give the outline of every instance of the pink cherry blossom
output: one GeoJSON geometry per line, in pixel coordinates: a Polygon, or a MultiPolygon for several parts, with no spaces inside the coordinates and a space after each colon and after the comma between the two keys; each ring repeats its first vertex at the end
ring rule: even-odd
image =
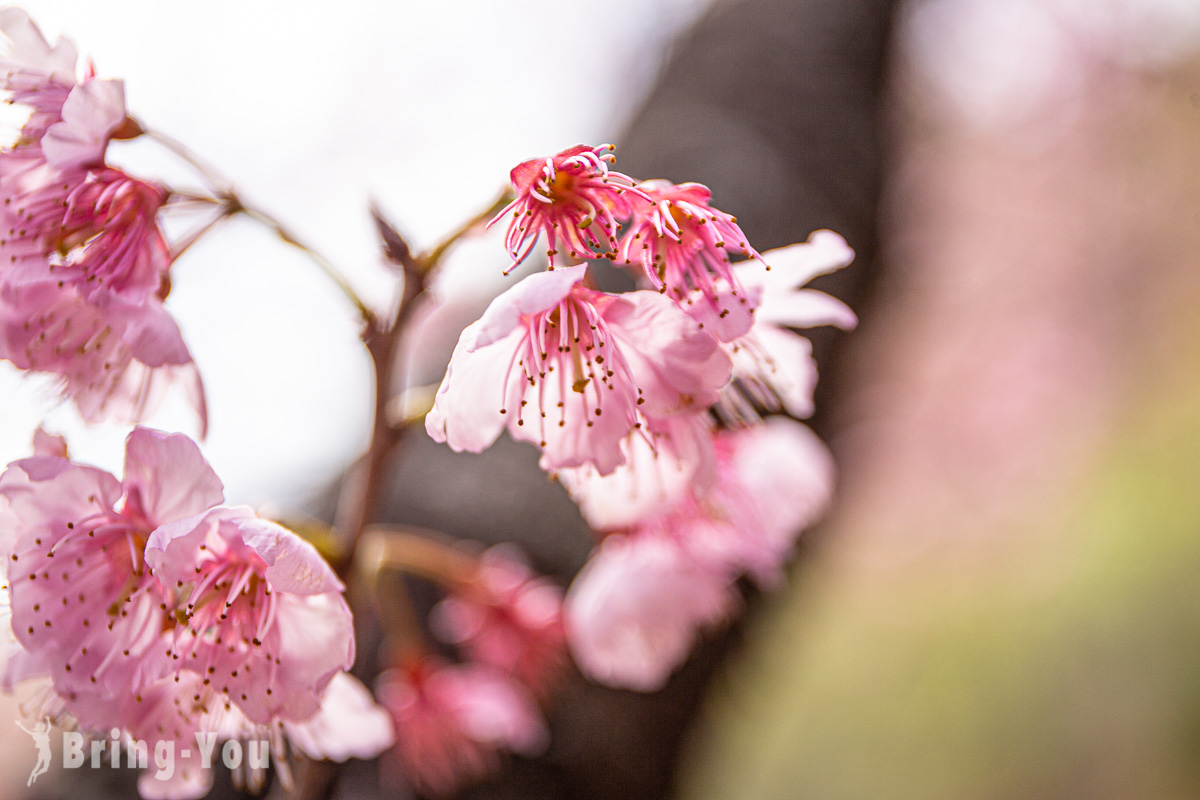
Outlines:
{"type": "MultiPolygon", "coordinates": [[[[785,417],[774,416],[746,428],[716,432],[712,439],[716,466],[710,482],[698,482],[665,514],[643,518],[625,531],[633,537],[673,541],[679,549],[714,572],[723,571],[732,577],[747,572],[764,586],[774,584],[782,577],[781,570],[799,533],[822,516],[833,496],[834,466],[827,448],[807,426],[785,417]]],[[[597,503],[614,488],[599,480],[591,487],[597,503]]]]}
{"type": "Polygon", "coordinates": [[[648,283],[684,305],[696,306],[720,326],[709,324],[723,342],[747,332],[757,299],[742,288],[730,260],[730,252],[756,259],[762,258],[748,243],[735,218],[710,206],[711,192],[699,183],[674,184],[664,180],[651,180],[638,185],[650,201],[633,204],[634,215],[622,240],[618,263],[640,266],[648,283]]]}
{"type": "Polygon", "coordinates": [[[285,528],[256,516],[251,509],[219,507],[159,526],[147,539],[144,559],[155,577],[174,593],[175,604],[183,617],[168,645],[175,669],[197,673],[220,694],[232,700],[252,723],[265,724],[275,719],[303,721],[317,712],[323,692],[335,674],[353,665],[355,649],[351,613],[342,596],[344,587],[313,546],[285,528]]]}
{"type": "MultiPolygon", "coordinates": [[[[607,536],[569,589],[565,604],[569,647],[581,669],[593,679],[614,686],[650,691],[660,688],[686,657],[699,633],[724,618],[734,600],[733,581],[745,572],[767,587],[778,582],[797,535],[824,512],[832,496],[833,463],[825,447],[807,427],[785,417],[770,417],[763,423],[741,430],[716,433],[713,443],[717,468],[710,482],[697,482],[668,512],[646,517],[618,533],[607,536]]],[[[590,504],[621,503],[624,484],[609,477],[589,482],[590,504]]]]}
{"type": "Polygon", "coordinates": [[[745,571],[766,587],[782,580],[782,569],[801,531],[815,523],[827,511],[833,495],[835,472],[833,459],[825,445],[807,426],[783,416],[771,416],[761,424],[719,433],[715,438],[718,465],[717,482],[711,490],[696,499],[689,536],[691,548],[698,558],[720,560],[739,571],[745,571]]]}
{"type": "Polygon", "coordinates": [[[380,676],[376,689],[377,700],[391,712],[395,723],[396,744],[391,753],[392,761],[420,793],[442,796],[493,771],[498,766],[500,750],[535,756],[546,748],[548,734],[533,699],[516,683],[493,668],[472,664],[454,666],[427,659],[406,667],[393,668],[380,676]]]}
{"type": "Polygon", "coordinates": [[[0,275],[6,283],[18,285],[39,282],[75,285],[88,300],[101,303],[110,293],[134,303],[141,303],[161,292],[171,263],[170,250],[156,218],[168,195],[162,187],[140,181],[112,168],[61,173],[48,169],[22,169],[10,174],[2,171],[19,163],[0,157],[0,189],[4,194],[4,205],[0,207],[0,224],[8,235],[0,235],[0,275]]]}
{"type": "Polygon", "coordinates": [[[457,451],[481,452],[506,428],[515,439],[534,442],[542,449],[541,466],[548,470],[592,464],[600,474],[607,474],[624,460],[620,442],[639,424],[639,414],[658,419],[710,406],[729,377],[730,363],[713,338],[668,300],[651,291],[612,295],[584,287],[586,265],[533,274],[495,299],[480,319],[463,331],[425,425],[430,436],[457,451]]]}
{"type": "Polygon", "coordinates": [[[769,272],[753,261],[737,265],[734,272],[742,285],[761,297],[752,329],[728,346],[734,366],[734,383],[723,392],[718,411],[727,419],[753,419],[758,413],[754,406],[768,412],[783,410],[796,417],[807,417],[813,412],[812,393],[818,378],[809,340],[787,329],[829,325],[851,330],[858,323],[854,313],[839,300],[817,290],[800,288],[816,276],[835,271],[849,264],[855,255],[842,237],[830,231],[816,231],[807,242],[766,252],[762,257],[773,267],[769,272]]]}
{"type": "Polygon", "coordinates": [[[0,477],[5,520],[14,527],[14,540],[7,560],[13,631],[29,656],[48,670],[59,693],[72,701],[82,695],[112,697],[157,678],[154,658],[167,617],[168,599],[157,581],[145,569],[142,546],[157,525],[201,511],[222,501],[222,486],[188,437],[138,428],[127,439],[124,481],[100,470],[74,463],[56,454],[42,454],[12,463],[0,477]]]}
{"type": "Polygon", "coordinates": [[[51,45],[24,11],[17,8],[0,8],[0,90],[8,93],[12,101],[30,107],[34,113],[22,130],[25,140],[38,141],[49,126],[61,118],[61,112],[70,91],[76,84],[77,52],[70,40],[60,39],[51,45]]]}
{"type": "Polygon", "coordinates": [[[0,9],[0,89],[10,102],[28,108],[32,114],[21,128],[21,136],[9,152],[20,154],[30,150],[35,151],[50,164],[62,170],[102,165],[109,140],[120,132],[140,132],[139,127],[126,117],[123,81],[95,79],[91,63],[82,68],[78,65],[75,47],[70,41],[61,39],[51,46],[25,12],[17,8],[0,9]]]}
{"type": "Polygon", "coordinates": [[[0,64],[9,70],[0,84],[14,102],[34,109],[16,144],[0,153],[0,282],[21,284],[39,281],[75,284],[92,301],[115,292],[138,304],[161,290],[171,258],[156,218],[167,197],[164,189],[132,178],[103,164],[108,141],[115,135],[134,135],[141,130],[126,118],[123,82],[94,79],[89,72],[77,84],[74,75],[75,48],[64,42],[51,48],[23,12],[7,8],[0,17],[0,29],[12,43],[0,64]]]}
{"type": "Polygon", "coordinates": [[[137,422],[152,414],[169,386],[179,383],[198,414],[202,436],[208,420],[202,384],[176,323],[155,298],[137,305],[114,296],[102,306],[87,301],[74,287],[42,283],[17,286],[0,284],[0,356],[19,368],[54,375],[63,396],[73,401],[86,421],[112,419],[137,422]]]}
{"type": "Polygon", "coordinates": [[[516,199],[493,219],[492,224],[511,214],[504,244],[513,260],[511,269],[525,260],[543,233],[547,239],[551,266],[556,265],[560,247],[566,248],[568,256],[575,261],[601,254],[616,254],[618,219],[628,217],[631,211],[628,196],[641,194],[630,177],[609,169],[609,163],[615,160],[611,145],[596,147],[577,145],[551,157],[523,162],[511,171],[511,183],[517,194],[516,199]]]}
{"type": "Polygon", "coordinates": [[[730,615],[737,601],[729,573],[697,560],[674,540],[662,537],[615,534],[605,538],[571,586],[566,599],[565,610],[570,650],[581,670],[591,678],[608,686],[654,692],[664,686],[671,673],[687,658],[701,630],[716,626],[730,615]]]}
{"type": "Polygon", "coordinates": [[[482,555],[474,575],[434,608],[430,624],[443,640],[460,648],[470,660],[490,665],[520,680],[534,693],[542,694],[554,685],[565,662],[565,646],[561,612],[562,590],[548,579],[535,575],[529,567],[501,548],[492,548],[482,555]]]}

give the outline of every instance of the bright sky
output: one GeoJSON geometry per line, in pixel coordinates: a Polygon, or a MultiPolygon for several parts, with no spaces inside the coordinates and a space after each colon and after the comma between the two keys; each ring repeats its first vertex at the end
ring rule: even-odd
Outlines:
{"type": "MultiPolygon", "coordinates": [[[[348,0],[334,4],[292,0],[210,0],[202,4],[140,0],[31,0],[23,5],[48,37],[65,35],[94,60],[100,77],[124,78],[130,111],[149,125],[180,138],[234,179],[243,195],[278,215],[337,263],[369,302],[386,305],[389,285],[367,213],[368,198],[375,198],[417,246],[427,245],[490,201],[517,162],[580,142],[608,141],[616,137],[657,68],[669,38],[699,12],[705,0],[610,0],[603,4],[558,0],[423,2],[348,0]]],[[[320,486],[364,448],[369,424],[370,377],[367,359],[358,344],[354,313],[329,282],[303,259],[248,222],[237,222],[191,250],[174,268],[169,309],[175,314],[206,381],[212,429],[203,449],[224,481],[231,502],[286,502],[320,486]]],[[[85,427],[69,405],[56,406],[46,384],[0,364],[0,464],[28,455],[31,433],[39,422],[67,435],[75,458],[119,471],[126,426],[85,427]]],[[[498,242],[494,250],[472,248],[450,264],[459,285],[490,286],[505,263],[498,242]]],[[[113,159],[154,175],[166,166],[153,144],[114,144],[113,159]]],[[[188,413],[177,403],[149,421],[160,428],[196,433],[188,413]]]]}

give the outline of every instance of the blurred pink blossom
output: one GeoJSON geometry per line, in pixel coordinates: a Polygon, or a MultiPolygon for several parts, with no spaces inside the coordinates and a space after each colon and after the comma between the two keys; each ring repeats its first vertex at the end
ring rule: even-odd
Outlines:
{"type": "Polygon", "coordinates": [[[445,641],[460,648],[470,660],[490,665],[519,680],[539,696],[555,684],[566,662],[565,643],[562,621],[562,590],[550,580],[537,575],[514,555],[503,548],[493,548],[482,554],[475,574],[434,608],[431,624],[435,632],[445,641]]]}
{"type": "Polygon", "coordinates": [[[179,384],[198,414],[202,435],[207,426],[207,410],[201,380],[176,323],[154,297],[138,305],[112,295],[103,306],[89,302],[73,287],[42,283],[14,286],[0,283],[0,356],[22,369],[56,376],[63,397],[71,399],[87,421],[113,420],[140,422],[155,410],[169,386],[179,384]]]}
{"type": "Polygon", "coordinates": [[[476,664],[454,666],[427,659],[406,667],[393,668],[380,676],[376,688],[377,700],[393,714],[397,741],[390,758],[420,793],[444,796],[462,785],[480,779],[498,766],[500,750],[535,756],[546,748],[548,734],[535,703],[519,684],[494,669],[476,664]]]}
{"type": "MultiPolygon", "coordinates": [[[[694,483],[668,512],[648,517],[605,538],[567,593],[565,608],[569,646],[580,668],[595,680],[614,686],[650,691],[660,688],[686,657],[699,631],[724,619],[736,597],[732,583],[745,572],[764,585],[777,584],[798,533],[821,517],[833,496],[833,462],[826,448],[806,426],[785,417],[770,417],[761,424],[714,435],[716,469],[709,481],[694,483]]],[[[604,478],[589,483],[590,503],[599,508],[622,502],[623,483],[604,478]]]]}
{"type": "Polygon", "coordinates": [[[727,571],[700,562],[670,537],[614,534],[604,539],[573,583],[566,600],[568,640],[574,660],[587,676],[608,686],[652,692],[663,687],[672,672],[688,657],[700,631],[724,621],[734,609],[738,599],[727,571]]]}
{"type": "Polygon", "coordinates": [[[47,129],[61,119],[62,110],[69,94],[76,84],[77,52],[72,42],[61,38],[51,46],[25,12],[18,8],[0,8],[0,90],[9,93],[12,101],[31,108],[32,115],[22,129],[22,140],[19,145],[39,142],[47,129]]]}

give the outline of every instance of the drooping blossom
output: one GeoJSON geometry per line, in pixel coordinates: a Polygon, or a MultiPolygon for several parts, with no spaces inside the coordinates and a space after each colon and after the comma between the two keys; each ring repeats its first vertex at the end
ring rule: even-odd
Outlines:
{"type": "Polygon", "coordinates": [[[734,364],[733,383],[723,391],[718,410],[726,419],[753,419],[759,411],[772,412],[783,410],[795,417],[807,417],[813,412],[812,395],[817,379],[817,369],[812,357],[810,340],[788,329],[832,325],[848,330],[858,324],[855,314],[839,300],[818,290],[801,288],[816,276],[835,271],[849,264],[855,255],[840,235],[823,229],[813,233],[808,242],[769,251],[762,258],[773,267],[769,272],[749,263],[734,266],[736,277],[747,290],[757,293],[760,299],[751,330],[727,346],[734,364]]]}
{"type": "Polygon", "coordinates": [[[542,449],[541,465],[546,471],[589,464],[606,475],[624,460],[620,442],[639,424],[639,415],[662,418],[710,406],[729,377],[730,362],[715,340],[665,297],[648,291],[611,295],[585,287],[586,265],[532,274],[495,299],[479,320],[463,331],[425,424],[430,436],[457,451],[481,452],[506,428],[515,439],[534,442],[542,449]]]}
{"type": "Polygon", "coordinates": [[[397,741],[390,755],[392,763],[420,793],[444,797],[463,785],[484,777],[499,765],[499,753],[504,751],[535,756],[546,748],[548,733],[533,698],[515,681],[492,668],[477,664],[447,665],[429,657],[408,666],[390,669],[379,677],[376,687],[377,700],[393,714],[397,741]]]}
{"type": "Polygon", "coordinates": [[[101,699],[125,693],[158,677],[155,653],[168,618],[169,599],[145,565],[142,547],[157,526],[204,510],[222,501],[222,485],[188,437],[138,428],[127,438],[124,480],[98,469],[72,462],[52,448],[53,440],[42,439],[43,453],[11,464],[0,477],[5,522],[14,526],[12,549],[6,558],[13,630],[24,651],[5,666],[10,671],[30,670],[22,661],[32,661],[48,670],[58,693],[71,700],[87,695],[101,699]]]}
{"type": "Polygon", "coordinates": [[[692,549],[701,557],[723,559],[735,570],[745,572],[767,588],[782,580],[782,567],[790,556],[799,533],[823,517],[833,498],[835,466],[828,448],[809,427],[784,416],[771,416],[758,425],[720,432],[714,439],[718,464],[716,484],[702,496],[698,496],[692,536],[692,549]]]}
{"type": "Polygon", "coordinates": [[[0,9],[0,90],[8,94],[11,101],[29,107],[33,114],[22,129],[24,142],[38,142],[51,125],[60,120],[62,109],[71,90],[76,85],[77,53],[73,43],[62,38],[50,45],[23,9],[11,8],[0,9]]]}
{"type": "Polygon", "coordinates": [[[749,331],[757,298],[741,285],[730,259],[730,253],[761,260],[760,256],[748,243],[735,218],[711,206],[711,191],[699,183],[674,184],[664,180],[652,180],[638,184],[650,201],[633,204],[634,215],[622,240],[617,263],[639,267],[647,282],[682,305],[695,308],[694,313],[703,314],[708,328],[723,341],[728,341],[749,331]]]}
{"type": "Polygon", "coordinates": [[[614,533],[600,544],[568,592],[565,609],[571,653],[581,670],[592,679],[609,686],[649,692],[663,688],[672,671],[687,658],[700,632],[725,620],[736,606],[737,598],[728,572],[698,561],[672,539],[614,533]]]}
{"type": "MultiPolygon", "coordinates": [[[[832,497],[833,463],[823,444],[806,426],[784,417],[770,417],[758,426],[715,434],[713,444],[717,466],[711,482],[697,483],[669,512],[649,517],[606,537],[568,592],[564,608],[571,651],[584,673],[605,684],[648,691],[660,688],[687,655],[699,632],[721,620],[732,602],[731,588],[736,577],[746,573],[767,587],[777,583],[798,533],[822,515],[832,497]]],[[[620,502],[624,486],[601,478],[586,485],[593,504],[620,502]]]]}
{"type": "Polygon", "coordinates": [[[0,284],[0,356],[21,369],[48,374],[56,378],[63,397],[72,400],[87,421],[111,419],[138,422],[154,412],[170,385],[179,384],[198,414],[203,434],[208,422],[202,382],[176,324],[156,298],[137,304],[113,296],[102,306],[90,302],[73,288],[44,283],[17,286],[0,284]]]}
{"type": "Polygon", "coordinates": [[[505,237],[505,246],[513,260],[510,270],[524,261],[543,234],[549,247],[548,254],[552,267],[559,262],[563,248],[572,262],[604,254],[616,255],[618,220],[631,215],[629,196],[642,194],[628,176],[609,169],[609,163],[615,160],[611,144],[594,147],[578,145],[550,157],[523,162],[512,170],[510,176],[517,198],[492,220],[492,224],[506,217],[511,217],[505,237]]]}
{"type": "Polygon", "coordinates": [[[94,79],[89,68],[81,81],[75,81],[75,51],[68,41],[51,47],[23,11],[6,8],[0,17],[0,33],[11,42],[0,64],[7,72],[0,85],[12,101],[32,110],[15,143],[0,153],[0,281],[48,280],[77,284],[91,300],[97,293],[118,292],[138,303],[157,291],[171,259],[155,218],[166,197],[165,191],[103,165],[109,139],[135,125],[126,118],[123,82],[94,79]]]}
{"type": "Polygon", "coordinates": [[[334,675],[353,666],[355,647],[351,613],[342,596],[343,585],[313,546],[290,531],[242,507],[220,507],[161,525],[148,537],[144,558],[155,578],[171,590],[180,621],[167,645],[175,670],[196,673],[218,693],[232,700],[252,723],[265,724],[277,719],[303,721],[317,712],[325,688],[334,675]]]}
{"type": "Polygon", "coordinates": [[[14,143],[0,152],[0,355],[20,368],[57,375],[64,395],[74,401],[89,422],[109,418],[137,422],[153,411],[167,384],[182,382],[205,427],[204,398],[199,376],[173,322],[161,308],[172,256],[157,219],[168,192],[103,164],[110,138],[137,134],[138,128],[126,118],[122,82],[96,79],[89,65],[77,79],[75,47],[62,40],[51,47],[23,11],[0,10],[0,90],[32,112],[14,143]]]}
{"type": "Polygon", "coordinates": [[[549,579],[538,576],[514,555],[496,547],[482,554],[473,573],[434,608],[430,624],[443,641],[458,647],[469,660],[490,665],[522,682],[534,693],[541,694],[554,685],[565,662],[565,643],[562,625],[562,590],[549,579]]]}
{"type": "Polygon", "coordinates": [[[0,275],[7,284],[20,285],[42,282],[76,287],[86,299],[100,304],[112,293],[131,303],[141,303],[161,293],[171,262],[171,253],[156,217],[167,199],[167,192],[159,186],[135,179],[110,166],[64,174],[47,174],[49,170],[25,170],[4,174],[5,161],[0,155],[0,194],[4,195],[0,212],[0,275]]]}

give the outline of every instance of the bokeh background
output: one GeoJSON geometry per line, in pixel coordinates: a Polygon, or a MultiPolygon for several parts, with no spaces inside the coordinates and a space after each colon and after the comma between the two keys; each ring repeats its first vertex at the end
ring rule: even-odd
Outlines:
{"type": "MultiPolygon", "coordinates": [[[[819,226],[842,231],[861,258],[825,285],[859,310],[863,325],[850,336],[817,335],[822,378],[816,427],[836,451],[842,478],[837,508],[806,538],[784,594],[749,598],[746,622],[710,640],[661,697],[644,698],[571,684],[554,719],[556,746],[541,763],[519,764],[471,797],[806,799],[1197,798],[1200,785],[1200,4],[1191,0],[617,0],[601,5],[578,2],[208,2],[45,0],[23,4],[46,32],[70,35],[104,75],[125,77],[131,109],[148,124],[183,139],[333,258],[372,302],[387,304],[390,288],[365,207],[370,197],[421,247],[488,202],[515,162],[580,141],[616,141],[619,167],[640,176],[706,181],[761,250],[801,240],[819,226]]],[[[204,448],[236,502],[321,510],[319,498],[367,443],[370,369],[356,341],[354,314],[320,275],[249,223],[238,221],[192,250],[176,268],[170,301],[208,384],[212,430],[204,448]]],[[[568,580],[588,543],[565,501],[539,479],[526,448],[501,445],[498,454],[456,458],[420,441],[397,471],[391,516],[488,542],[524,529],[536,564],[568,580]]],[[[425,322],[413,381],[435,381],[454,336],[503,285],[499,244],[489,238],[456,252],[440,285],[448,307],[425,322]]],[[[124,429],[85,429],[67,408],[50,409],[46,387],[0,369],[0,457],[20,458],[38,421],[69,434],[76,457],[117,469],[124,429]]],[[[32,756],[24,734],[0,726],[2,796],[21,797],[32,756]]],[[[187,180],[154,146],[136,141],[118,151],[128,164],[187,180]]],[[[192,431],[184,409],[168,406],[155,424],[192,431]]],[[[57,797],[53,783],[38,782],[39,797],[57,797]]]]}

